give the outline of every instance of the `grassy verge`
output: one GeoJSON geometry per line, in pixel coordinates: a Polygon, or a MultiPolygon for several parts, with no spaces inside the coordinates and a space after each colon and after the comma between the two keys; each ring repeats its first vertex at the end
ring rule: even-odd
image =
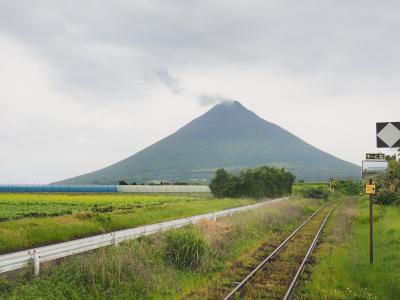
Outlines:
{"type": "Polygon", "coordinates": [[[225,280],[231,266],[239,261],[250,259],[251,253],[277,232],[284,234],[289,231],[308,215],[320,206],[317,200],[292,199],[278,203],[272,203],[259,210],[242,213],[230,218],[221,219],[216,222],[204,221],[195,226],[176,230],[124,243],[117,247],[108,247],[83,255],[78,255],[60,261],[57,265],[49,264],[43,266],[43,272],[39,278],[34,278],[31,270],[27,269],[21,272],[0,276],[0,298],[9,299],[176,299],[210,298],[209,287],[225,280]]]}
{"type": "Polygon", "coordinates": [[[306,270],[305,279],[297,290],[296,299],[398,299],[400,291],[400,207],[382,206],[374,205],[374,219],[375,261],[373,265],[369,265],[369,225],[368,202],[366,197],[356,199],[348,199],[346,205],[336,212],[335,218],[330,223],[323,240],[314,253],[315,263],[306,270]]]}
{"type": "MultiPolygon", "coordinates": [[[[257,201],[250,199],[217,199],[209,197],[203,198],[198,198],[186,196],[139,196],[135,195],[125,196],[113,196],[108,200],[107,195],[99,195],[87,197],[70,196],[64,195],[65,199],[54,198],[56,205],[64,201],[68,204],[84,203],[86,205],[92,205],[97,204],[97,208],[113,204],[114,208],[110,211],[103,212],[99,209],[81,210],[75,210],[70,214],[53,217],[32,217],[0,222],[0,254],[16,250],[57,242],[66,241],[71,239],[143,225],[169,220],[246,205],[253,204],[257,201]]],[[[35,205],[40,206],[43,199],[39,198],[35,205]]]]}

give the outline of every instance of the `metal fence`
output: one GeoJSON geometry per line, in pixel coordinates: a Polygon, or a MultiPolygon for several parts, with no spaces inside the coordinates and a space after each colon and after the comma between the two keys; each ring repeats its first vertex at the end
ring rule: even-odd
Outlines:
{"type": "Polygon", "coordinates": [[[118,185],[31,185],[27,185],[11,184],[9,185],[0,185],[0,192],[17,193],[118,193],[118,185]]]}
{"type": "Polygon", "coordinates": [[[66,242],[25,250],[3,255],[0,255],[0,273],[2,273],[26,267],[29,263],[33,263],[34,269],[34,273],[38,276],[40,268],[40,263],[54,260],[76,254],[107,246],[112,245],[117,245],[121,242],[152,234],[169,229],[182,227],[190,224],[194,224],[203,219],[214,220],[221,217],[231,216],[235,213],[256,209],[264,205],[280,201],[288,198],[279,198],[252,205],[229,209],[217,212],[205,214],[149,225],[114,232],[66,242]]]}
{"type": "Polygon", "coordinates": [[[118,185],[118,192],[133,193],[211,193],[209,186],[192,185],[118,185]]]}
{"type": "Polygon", "coordinates": [[[209,193],[210,191],[209,186],[189,185],[15,185],[11,184],[9,185],[0,185],[0,193],[116,193],[120,192],[125,193],[209,193]]]}

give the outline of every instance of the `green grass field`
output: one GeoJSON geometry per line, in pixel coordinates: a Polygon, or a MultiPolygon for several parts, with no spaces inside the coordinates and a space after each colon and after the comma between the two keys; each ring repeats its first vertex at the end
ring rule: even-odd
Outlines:
{"type": "Polygon", "coordinates": [[[374,205],[374,265],[369,264],[369,220],[368,201],[367,197],[356,197],[354,201],[349,199],[346,206],[337,211],[335,218],[330,223],[322,243],[317,248],[314,255],[315,263],[304,273],[309,275],[305,281],[301,284],[297,292],[297,299],[398,299],[400,294],[400,207],[374,205]]]}
{"type": "Polygon", "coordinates": [[[61,194],[0,194],[0,218],[4,221],[0,221],[0,254],[16,250],[93,235],[106,232],[169,220],[246,205],[253,204],[257,201],[250,199],[216,199],[209,195],[192,196],[188,195],[151,195],[117,194],[75,195],[61,194]]]}

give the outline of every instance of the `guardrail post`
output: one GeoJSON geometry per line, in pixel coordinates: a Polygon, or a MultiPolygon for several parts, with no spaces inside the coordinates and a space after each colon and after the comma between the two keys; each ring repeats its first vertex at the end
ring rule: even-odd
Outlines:
{"type": "Polygon", "coordinates": [[[213,221],[217,221],[217,218],[216,213],[213,213],[213,221]]]}
{"type": "Polygon", "coordinates": [[[39,275],[40,271],[40,257],[39,255],[35,250],[33,259],[34,267],[34,275],[37,276],[39,275]]]}
{"type": "Polygon", "coordinates": [[[116,234],[114,234],[113,237],[114,246],[119,246],[119,242],[118,238],[116,234]]]}

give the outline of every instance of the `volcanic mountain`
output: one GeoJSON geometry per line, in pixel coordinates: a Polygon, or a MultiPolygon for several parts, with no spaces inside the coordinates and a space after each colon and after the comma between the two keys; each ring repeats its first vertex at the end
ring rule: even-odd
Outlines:
{"type": "Polygon", "coordinates": [[[331,178],[359,178],[360,169],[358,166],[335,157],[314,147],[282,128],[261,118],[235,100],[216,105],[206,113],[192,121],[171,135],[161,140],[133,155],[108,167],[83,175],[62,181],[67,184],[114,184],[121,180],[138,183],[163,180],[163,181],[206,182],[212,177],[216,169],[223,168],[236,172],[242,169],[264,165],[283,167],[295,174],[297,178],[309,181],[319,181],[331,178]]]}

